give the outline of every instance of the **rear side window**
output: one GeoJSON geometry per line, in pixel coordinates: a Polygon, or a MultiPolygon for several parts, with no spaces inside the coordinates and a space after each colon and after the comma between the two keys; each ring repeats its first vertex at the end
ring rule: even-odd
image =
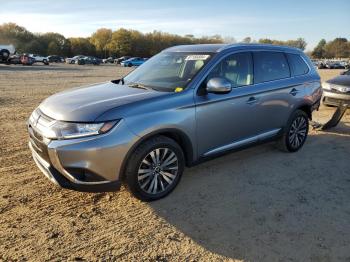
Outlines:
{"type": "Polygon", "coordinates": [[[263,51],[261,52],[254,52],[253,57],[254,55],[254,83],[260,83],[275,80],[282,79],[290,77],[290,72],[288,63],[284,53],[280,52],[263,51]]]}
{"type": "Polygon", "coordinates": [[[309,68],[305,62],[300,55],[287,53],[287,55],[291,69],[292,75],[295,76],[303,75],[308,73],[309,72],[309,68]]]}

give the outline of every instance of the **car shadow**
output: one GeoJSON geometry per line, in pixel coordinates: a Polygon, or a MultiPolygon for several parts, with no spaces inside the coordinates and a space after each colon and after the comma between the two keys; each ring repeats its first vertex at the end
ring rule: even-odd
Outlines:
{"type": "MultiPolygon", "coordinates": [[[[226,155],[186,170],[181,182],[173,193],[161,200],[149,204],[156,213],[204,248],[214,253],[234,259],[241,259],[245,261],[334,261],[350,259],[350,224],[350,166],[349,162],[350,152],[350,135],[337,133],[316,132],[311,134],[302,150],[296,153],[283,153],[275,149],[274,142],[226,155]]],[[[339,127],[349,132],[349,121],[339,127]]]]}

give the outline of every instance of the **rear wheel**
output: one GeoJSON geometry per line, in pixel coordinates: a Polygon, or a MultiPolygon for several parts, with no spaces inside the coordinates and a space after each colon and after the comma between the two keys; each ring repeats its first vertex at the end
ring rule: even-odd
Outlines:
{"type": "Polygon", "coordinates": [[[296,110],[291,116],[286,127],[284,132],[279,142],[279,146],[283,151],[290,152],[295,152],[299,150],[304,144],[306,140],[308,134],[309,126],[309,120],[307,115],[304,111],[300,110],[296,110]]]}
{"type": "Polygon", "coordinates": [[[0,57],[3,61],[7,61],[10,55],[10,52],[7,50],[1,50],[0,53],[0,57]]]}
{"type": "Polygon", "coordinates": [[[144,201],[151,201],[159,199],[169,194],[176,186],[180,180],[184,169],[185,161],[181,147],[173,140],[164,136],[158,136],[150,139],[138,146],[129,160],[126,169],[126,181],[128,189],[132,192],[134,196],[144,201]]]}

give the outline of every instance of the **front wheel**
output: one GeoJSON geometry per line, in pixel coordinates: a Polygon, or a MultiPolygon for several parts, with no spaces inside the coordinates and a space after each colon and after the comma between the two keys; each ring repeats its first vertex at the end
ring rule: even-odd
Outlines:
{"type": "Polygon", "coordinates": [[[126,171],[126,182],[128,189],[132,192],[134,196],[143,201],[153,201],[164,197],[170,193],[177,185],[180,180],[184,169],[185,163],[184,155],[180,146],[173,140],[164,136],[158,136],[150,139],[144,142],[134,151],[127,164],[126,171]]]}
{"type": "Polygon", "coordinates": [[[309,120],[307,115],[304,111],[300,110],[296,110],[291,116],[289,120],[282,136],[279,142],[279,146],[283,151],[290,152],[295,152],[299,150],[304,144],[306,140],[308,134],[309,126],[309,120]]]}

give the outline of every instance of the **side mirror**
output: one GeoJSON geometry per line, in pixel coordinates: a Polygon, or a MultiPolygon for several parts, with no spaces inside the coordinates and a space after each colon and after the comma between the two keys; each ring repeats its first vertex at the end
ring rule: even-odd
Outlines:
{"type": "Polygon", "coordinates": [[[225,94],[231,92],[232,88],[231,83],[227,80],[225,78],[215,77],[216,78],[211,78],[207,83],[206,90],[208,93],[223,94],[225,94]]]}

